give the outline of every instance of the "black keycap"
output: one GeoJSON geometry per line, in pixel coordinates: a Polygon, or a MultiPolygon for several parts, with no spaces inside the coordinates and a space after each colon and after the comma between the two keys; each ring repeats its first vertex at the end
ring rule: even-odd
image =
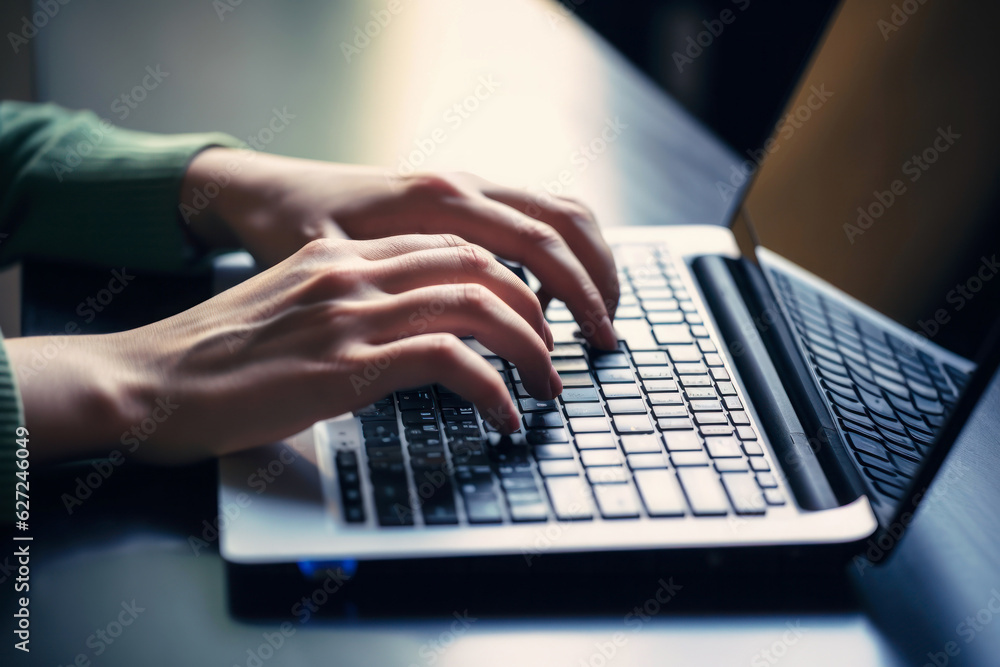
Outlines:
{"type": "Polygon", "coordinates": [[[856,432],[848,431],[846,434],[848,443],[854,450],[888,461],[888,457],[886,453],[885,448],[880,441],[856,432]]]}
{"type": "Polygon", "coordinates": [[[627,369],[629,365],[626,356],[622,353],[618,352],[608,353],[595,352],[591,353],[591,362],[595,369],[627,369]]]}
{"type": "Polygon", "coordinates": [[[527,442],[534,445],[541,445],[555,443],[565,443],[569,442],[569,435],[565,428],[546,428],[544,429],[527,429],[526,434],[527,442]]]}
{"type": "Polygon", "coordinates": [[[557,428],[562,427],[563,421],[560,413],[556,411],[552,412],[536,412],[525,414],[523,418],[526,429],[547,428],[557,428]]]}
{"type": "Polygon", "coordinates": [[[413,425],[429,423],[436,424],[436,417],[433,410],[428,409],[426,410],[403,410],[401,414],[403,425],[413,425]]]}
{"type": "Polygon", "coordinates": [[[377,481],[373,477],[373,495],[375,503],[377,522],[383,526],[408,526],[414,524],[413,510],[411,506],[405,477],[395,477],[377,481]]]}
{"type": "Polygon", "coordinates": [[[528,398],[523,398],[519,400],[520,406],[522,412],[546,412],[558,409],[558,402],[555,400],[538,400],[530,397],[528,398]]]}
{"type": "Polygon", "coordinates": [[[360,418],[362,422],[375,421],[395,421],[396,413],[394,406],[390,403],[381,405],[374,404],[363,409],[355,413],[360,418]]]}
{"type": "Polygon", "coordinates": [[[398,392],[397,397],[399,404],[401,410],[430,410],[433,406],[433,399],[431,391],[421,390],[398,392]]]}
{"type": "Polygon", "coordinates": [[[371,421],[373,422],[364,423],[362,427],[363,435],[365,439],[398,436],[398,427],[396,421],[371,421]]]}

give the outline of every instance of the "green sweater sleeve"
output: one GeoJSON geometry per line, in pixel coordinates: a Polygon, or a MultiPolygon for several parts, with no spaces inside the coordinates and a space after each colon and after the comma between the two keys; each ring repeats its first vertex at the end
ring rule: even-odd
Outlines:
{"type": "MultiPolygon", "coordinates": [[[[31,258],[69,261],[152,271],[181,271],[193,268],[199,258],[184,229],[178,211],[180,187],[189,162],[199,151],[212,146],[242,147],[242,142],[221,133],[160,135],[123,130],[89,112],[75,112],[53,106],[0,101],[0,266],[31,258]]],[[[14,375],[0,336],[0,524],[13,519],[15,428],[25,422],[14,375]]]]}

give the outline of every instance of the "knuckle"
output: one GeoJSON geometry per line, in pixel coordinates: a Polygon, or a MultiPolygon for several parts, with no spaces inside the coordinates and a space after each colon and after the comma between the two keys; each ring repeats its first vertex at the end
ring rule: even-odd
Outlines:
{"type": "Polygon", "coordinates": [[[521,238],[526,242],[532,246],[547,247],[557,246],[564,243],[562,238],[555,229],[548,225],[537,221],[527,220],[523,220],[518,231],[521,238]]]}
{"type": "Polygon", "coordinates": [[[337,244],[335,240],[327,238],[315,238],[306,243],[299,252],[300,255],[308,259],[315,260],[329,259],[335,256],[337,244]]]}
{"type": "Polygon", "coordinates": [[[478,274],[485,273],[492,266],[494,259],[490,253],[480,246],[469,244],[457,248],[458,256],[464,271],[470,274],[478,274]]]}
{"type": "Polygon", "coordinates": [[[484,286],[477,284],[466,284],[458,287],[461,302],[466,308],[478,311],[486,311],[490,309],[492,302],[492,295],[484,286]]]}
{"type": "Polygon", "coordinates": [[[465,239],[455,234],[445,233],[447,234],[439,234],[435,235],[435,239],[439,241],[443,247],[458,248],[470,245],[465,239]]]}
{"type": "Polygon", "coordinates": [[[350,263],[327,268],[313,276],[308,282],[306,293],[318,299],[323,300],[339,297],[351,292],[359,283],[362,277],[363,270],[360,264],[350,263]]]}
{"type": "Polygon", "coordinates": [[[421,173],[409,177],[406,187],[407,194],[415,199],[428,200],[440,200],[461,195],[461,190],[452,178],[442,174],[432,173],[421,173]]]}
{"type": "Polygon", "coordinates": [[[567,215],[578,224],[593,225],[596,220],[592,210],[586,205],[574,198],[561,198],[561,206],[565,214],[567,215]]]}
{"type": "Polygon", "coordinates": [[[426,347],[427,356],[428,360],[435,364],[446,364],[450,366],[458,362],[461,356],[460,346],[464,345],[455,335],[443,334],[434,334],[427,336],[426,347]]]}

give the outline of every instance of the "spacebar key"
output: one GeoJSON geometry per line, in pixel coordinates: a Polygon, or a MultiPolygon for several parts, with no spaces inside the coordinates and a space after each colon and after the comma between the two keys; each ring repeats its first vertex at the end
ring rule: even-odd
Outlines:
{"type": "Polygon", "coordinates": [[[551,477],[546,480],[546,485],[552,505],[558,520],[583,520],[592,518],[594,511],[591,488],[581,477],[551,477]]]}
{"type": "Polygon", "coordinates": [[[684,467],[677,470],[679,478],[692,510],[695,515],[724,515],[728,512],[729,504],[726,494],[720,481],[718,473],[707,467],[684,467]]]}

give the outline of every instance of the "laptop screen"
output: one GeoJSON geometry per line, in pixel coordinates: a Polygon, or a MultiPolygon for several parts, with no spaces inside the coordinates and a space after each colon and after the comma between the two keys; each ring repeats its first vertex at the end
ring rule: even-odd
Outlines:
{"type": "Polygon", "coordinates": [[[779,126],[769,141],[771,148],[743,205],[760,243],[929,339],[972,360],[1000,310],[1000,191],[996,187],[1000,144],[1000,90],[991,82],[995,63],[1000,61],[1000,42],[992,33],[1000,15],[1000,4],[971,6],[967,3],[918,3],[893,5],[847,0],[836,16],[782,117],[792,120],[779,126]]]}

